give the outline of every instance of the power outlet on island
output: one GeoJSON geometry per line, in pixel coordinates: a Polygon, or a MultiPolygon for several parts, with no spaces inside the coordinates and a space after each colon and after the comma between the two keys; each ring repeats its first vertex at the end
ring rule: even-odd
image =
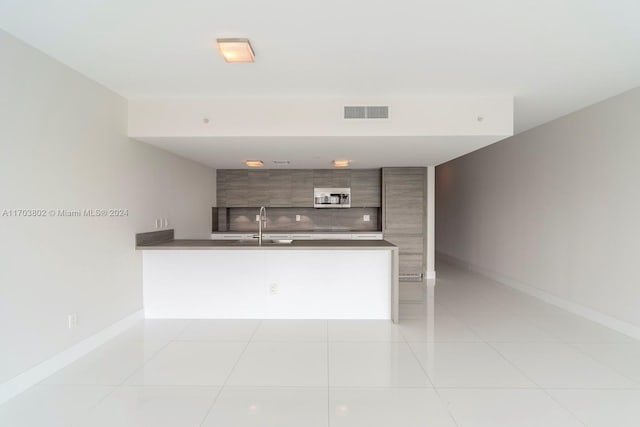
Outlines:
{"type": "Polygon", "coordinates": [[[273,283],[269,285],[269,291],[270,295],[275,295],[279,294],[279,289],[278,285],[279,284],[273,283]]]}
{"type": "Polygon", "coordinates": [[[367,215],[363,215],[363,221],[365,222],[369,222],[370,220],[370,215],[366,214],[367,215]]]}
{"type": "Polygon", "coordinates": [[[68,315],[68,329],[75,329],[77,326],[78,319],[77,318],[77,313],[72,313],[68,315]]]}

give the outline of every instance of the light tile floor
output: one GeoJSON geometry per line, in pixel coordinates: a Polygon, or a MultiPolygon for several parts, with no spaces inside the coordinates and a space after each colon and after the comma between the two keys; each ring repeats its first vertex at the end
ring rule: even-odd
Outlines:
{"type": "Polygon", "coordinates": [[[546,426],[640,426],[640,342],[478,276],[440,263],[435,291],[422,303],[402,305],[399,325],[385,321],[261,320],[161,320],[145,321],[0,407],[0,425],[9,427],[128,426],[178,427],[201,426],[323,427],[374,426],[546,426]]]}

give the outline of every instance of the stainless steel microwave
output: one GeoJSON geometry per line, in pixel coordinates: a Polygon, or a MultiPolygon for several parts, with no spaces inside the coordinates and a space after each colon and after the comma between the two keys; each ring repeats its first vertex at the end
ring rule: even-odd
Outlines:
{"type": "Polygon", "coordinates": [[[349,208],[351,203],[351,188],[314,188],[314,208],[349,208]]]}

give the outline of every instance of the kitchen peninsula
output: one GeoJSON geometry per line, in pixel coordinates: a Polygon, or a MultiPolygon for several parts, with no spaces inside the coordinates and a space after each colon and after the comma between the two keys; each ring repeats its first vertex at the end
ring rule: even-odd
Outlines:
{"type": "Polygon", "coordinates": [[[399,302],[410,303],[424,301],[426,230],[426,168],[391,168],[377,169],[267,169],[263,170],[233,169],[217,171],[217,202],[211,214],[211,240],[178,240],[167,230],[141,234],[136,244],[143,252],[145,314],[147,318],[251,318],[346,319],[397,319],[399,302]],[[271,242],[259,247],[256,233],[271,242]]]}
{"type": "Polygon", "coordinates": [[[145,318],[228,318],[291,319],[390,319],[398,321],[398,248],[391,243],[381,240],[301,240],[288,243],[266,243],[260,246],[254,241],[188,240],[173,240],[173,230],[138,235],[137,248],[143,251],[143,279],[145,318]]]}

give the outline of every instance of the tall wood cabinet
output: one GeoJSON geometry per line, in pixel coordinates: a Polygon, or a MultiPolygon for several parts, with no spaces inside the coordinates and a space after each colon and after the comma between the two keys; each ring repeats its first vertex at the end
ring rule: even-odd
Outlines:
{"type": "Polygon", "coordinates": [[[421,302],[424,298],[424,288],[423,284],[426,268],[426,189],[427,169],[419,167],[403,168],[382,168],[382,195],[383,201],[382,222],[384,238],[399,247],[400,300],[406,302],[421,302]]]}

